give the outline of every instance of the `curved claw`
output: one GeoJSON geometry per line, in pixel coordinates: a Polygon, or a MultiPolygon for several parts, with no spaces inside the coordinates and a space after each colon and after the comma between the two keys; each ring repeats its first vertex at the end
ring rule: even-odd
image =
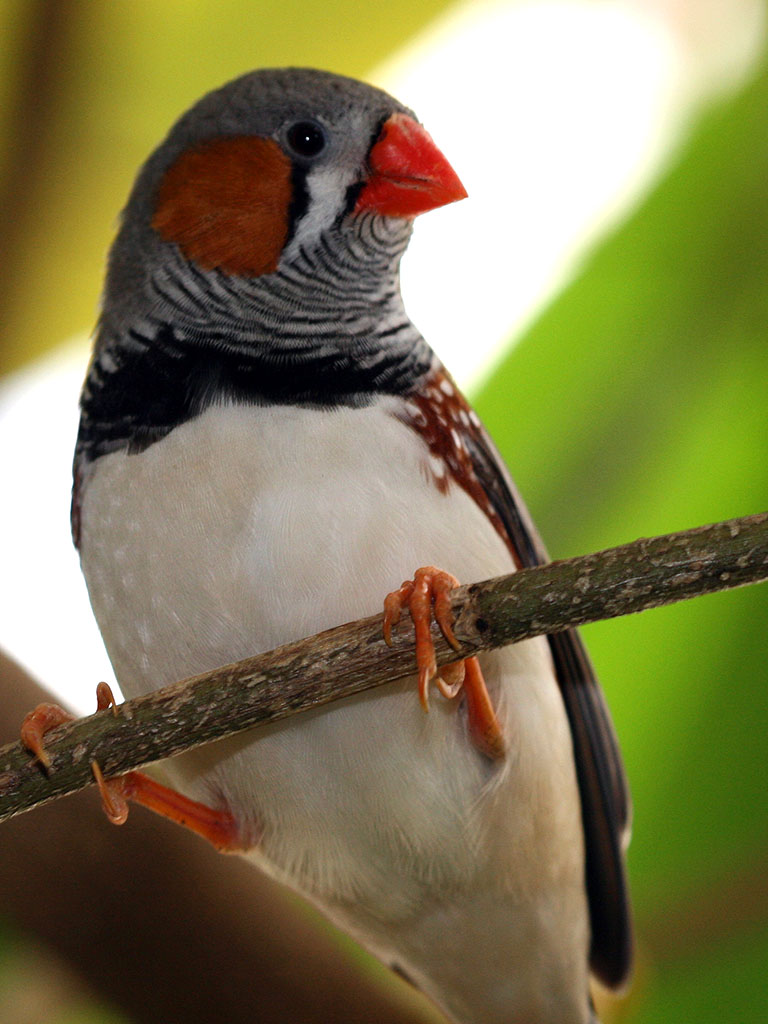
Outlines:
{"type": "Polygon", "coordinates": [[[91,760],[90,767],[101,796],[103,810],[110,822],[116,825],[121,825],[125,823],[128,817],[129,810],[127,800],[124,794],[124,786],[121,779],[106,781],[96,760],[91,760]]]}
{"type": "Polygon", "coordinates": [[[446,665],[441,667],[439,674],[435,678],[435,684],[442,696],[449,700],[455,698],[462,689],[465,681],[465,661],[460,661],[446,665]]]}
{"type": "Polygon", "coordinates": [[[72,720],[74,716],[58,705],[50,703],[41,703],[24,717],[20,730],[20,738],[23,745],[30,750],[47,771],[51,769],[51,760],[45,747],[44,738],[46,733],[64,723],[72,720]]]}
{"type": "Polygon", "coordinates": [[[108,683],[103,681],[98,683],[96,689],[97,707],[97,711],[105,710],[111,707],[114,715],[117,716],[117,705],[111,688],[108,683]]]}

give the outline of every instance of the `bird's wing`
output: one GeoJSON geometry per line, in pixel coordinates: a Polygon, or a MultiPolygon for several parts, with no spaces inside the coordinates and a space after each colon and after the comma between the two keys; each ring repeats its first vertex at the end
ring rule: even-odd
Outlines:
{"type": "MultiPolygon", "coordinates": [[[[586,856],[586,873],[591,926],[590,966],[597,977],[611,988],[621,985],[629,974],[632,958],[632,932],[623,851],[630,824],[630,803],[627,782],[610,715],[581,638],[575,629],[548,636],[559,684],[570,725],[582,806],[586,856]]],[[[463,437],[473,464],[473,469],[505,531],[520,568],[533,567],[549,560],[544,546],[496,448],[484,429],[479,427],[463,437]]]]}

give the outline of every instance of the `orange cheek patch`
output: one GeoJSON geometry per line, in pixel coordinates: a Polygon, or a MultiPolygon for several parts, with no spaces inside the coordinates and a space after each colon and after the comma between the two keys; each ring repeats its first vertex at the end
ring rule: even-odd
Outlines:
{"type": "Polygon", "coordinates": [[[165,241],[176,243],[186,257],[205,269],[218,268],[229,275],[256,276],[275,271],[288,234],[288,213],[292,197],[291,162],[274,140],[249,136],[237,136],[211,140],[182,153],[166,172],[158,191],[152,225],[165,241]]]}

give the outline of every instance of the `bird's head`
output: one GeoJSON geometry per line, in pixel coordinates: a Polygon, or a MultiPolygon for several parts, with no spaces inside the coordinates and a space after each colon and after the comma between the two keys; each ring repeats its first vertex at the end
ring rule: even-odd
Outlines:
{"type": "Polygon", "coordinates": [[[358,81],[316,70],[288,68],[254,71],[208,94],[183,115],[142,169],[128,203],[112,257],[110,278],[122,286],[184,259],[196,272],[259,279],[324,246],[346,251],[362,264],[381,259],[382,251],[398,260],[407,242],[413,217],[467,195],[456,173],[412,113],[384,92],[358,81]]]}

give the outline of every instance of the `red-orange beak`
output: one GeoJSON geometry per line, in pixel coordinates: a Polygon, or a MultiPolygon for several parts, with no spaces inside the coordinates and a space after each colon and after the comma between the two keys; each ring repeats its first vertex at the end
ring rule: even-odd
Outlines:
{"type": "Polygon", "coordinates": [[[378,138],[370,151],[368,163],[370,174],[356,202],[355,212],[369,210],[391,217],[412,218],[424,212],[467,197],[467,192],[453,169],[424,128],[407,115],[395,113],[385,122],[378,138]]]}

